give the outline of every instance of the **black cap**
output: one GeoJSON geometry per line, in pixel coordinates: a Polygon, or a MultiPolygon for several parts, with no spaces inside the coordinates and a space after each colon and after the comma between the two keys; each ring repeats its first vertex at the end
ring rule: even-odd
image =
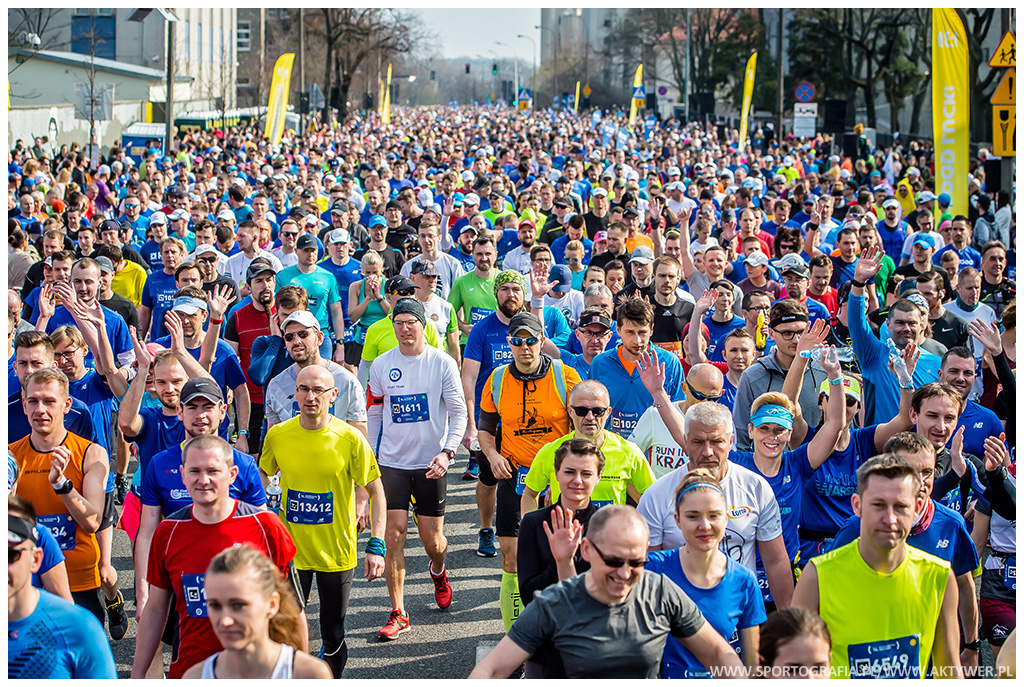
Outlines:
{"type": "Polygon", "coordinates": [[[435,264],[427,260],[419,259],[411,266],[411,273],[431,277],[439,277],[440,275],[435,264]]]}
{"type": "Polygon", "coordinates": [[[565,197],[560,197],[553,202],[553,206],[564,208],[568,208],[572,206],[571,202],[565,197]]]}
{"type": "Polygon", "coordinates": [[[105,231],[111,231],[121,232],[121,225],[119,221],[113,220],[108,219],[103,221],[100,225],[99,230],[100,232],[105,231]]]}
{"type": "Polygon", "coordinates": [[[410,281],[407,277],[399,275],[391,278],[385,284],[385,294],[393,294],[403,290],[416,289],[415,284],[410,281]]]}
{"type": "Polygon", "coordinates": [[[275,274],[278,272],[268,260],[261,258],[257,258],[252,261],[247,269],[245,280],[247,282],[259,275],[268,272],[275,274]]]}
{"type": "Polygon", "coordinates": [[[318,248],[317,241],[315,237],[308,233],[304,233],[298,237],[297,244],[297,250],[300,250],[312,248],[318,248]]]}
{"type": "Polygon", "coordinates": [[[28,520],[9,514],[8,517],[9,524],[8,529],[8,544],[19,544],[25,541],[37,542],[37,538],[35,529],[28,520]]]}
{"type": "Polygon", "coordinates": [[[349,211],[349,207],[345,200],[339,199],[332,204],[330,209],[332,213],[344,213],[349,211]]]}
{"type": "Polygon", "coordinates": [[[577,328],[581,328],[593,324],[598,324],[610,330],[612,327],[612,322],[605,314],[597,312],[590,313],[586,313],[581,316],[577,328]]]}
{"type": "Polygon", "coordinates": [[[396,209],[401,210],[401,204],[396,200],[389,200],[385,206],[385,210],[396,209]]]}
{"type": "Polygon", "coordinates": [[[508,327],[508,332],[510,336],[514,336],[518,331],[525,330],[535,336],[539,337],[543,335],[543,326],[539,318],[532,313],[526,312],[520,312],[511,318],[508,327]]]}
{"type": "Polygon", "coordinates": [[[219,386],[213,379],[206,377],[200,377],[191,379],[185,383],[180,393],[180,404],[183,405],[196,398],[202,397],[216,403],[224,403],[224,396],[219,386]]]}

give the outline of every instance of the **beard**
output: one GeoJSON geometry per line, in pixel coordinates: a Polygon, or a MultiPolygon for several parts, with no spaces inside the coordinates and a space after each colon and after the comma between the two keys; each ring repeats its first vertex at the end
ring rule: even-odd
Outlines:
{"type": "Polygon", "coordinates": [[[499,311],[508,318],[510,318],[519,313],[524,311],[525,303],[513,308],[514,301],[508,300],[498,306],[499,311]]]}

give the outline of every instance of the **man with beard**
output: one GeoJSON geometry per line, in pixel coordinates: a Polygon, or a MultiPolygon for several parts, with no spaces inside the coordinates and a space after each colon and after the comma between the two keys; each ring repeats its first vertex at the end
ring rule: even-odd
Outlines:
{"type": "Polygon", "coordinates": [[[245,220],[240,222],[236,236],[239,252],[228,258],[226,267],[224,271],[224,276],[239,285],[244,284],[249,265],[256,257],[261,257],[269,261],[276,271],[280,271],[283,267],[277,257],[267,251],[263,251],[258,245],[258,228],[253,220],[245,220]]]}
{"type": "Polygon", "coordinates": [[[471,245],[474,267],[472,271],[456,279],[448,298],[458,320],[461,344],[465,346],[472,327],[494,312],[497,306],[493,285],[498,272],[494,267],[496,248],[490,237],[485,236],[474,239],[471,245]]]}
{"type": "Polygon", "coordinates": [[[531,267],[531,250],[537,242],[537,229],[535,224],[532,220],[524,219],[518,225],[519,246],[510,250],[502,257],[502,269],[507,270],[515,270],[523,274],[528,274],[531,267]]]}
{"type": "Polygon", "coordinates": [[[226,260],[225,256],[212,244],[200,244],[192,255],[192,259],[199,269],[203,281],[202,288],[207,294],[212,293],[218,286],[225,286],[229,288],[230,296],[230,303],[235,303],[239,298],[238,284],[233,280],[219,274],[220,265],[222,260],[226,260]]]}
{"type": "MultiPolygon", "coordinates": [[[[225,328],[224,339],[238,355],[244,373],[250,396],[250,416],[247,430],[252,453],[258,456],[262,443],[262,427],[265,414],[263,388],[251,380],[248,373],[254,341],[259,337],[271,335],[270,319],[275,315],[276,269],[270,261],[261,256],[253,260],[247,268],[246,279],[251,298],[249,303],[231,313],[225,328]]],[[[223,313],[215,313],[219,317],[223,313]]]]}
{"type": "Polygon", "coordinates": [[[398,275],[405,261],[404,253],[397,248],[391,246],[387,240],[389,229],[388,222],[382,216],[374,215],[368,221],[369,240],[367,248],[356,251],[352,256],[356,261],[360,261],[369,249],[378,253],[383,261],[384,273],[385,278],[390,278],[398,275]]]}
{"type": "Polygon", "coordinates": [[[97,251],[96,261],[100,268],[99,289],[97,295],[97,301],[103,306],[115,311],[125,320],[126,324],[137,329],[141,329],[138,311],[135,304],[123,296],[113,291],[112,284],[115,272],[114,263],[108,252],[117,252],[116,247],[108,246],[101,246],[97,251]]]}
{"type": "MultiPolygon", "coordinates": [[[[495,368],[512,361],[512,351],[507,341],[509,323],[512,317],[527,310],[525,299],[526,280],[518,270],[507,269],[496,276],[493,288],[498,310],[474,324],[468,338],[463,360],[462,381],[469,412],[467,429],[463,443],[470,451],[470,464],[467,471],[472,471],[484,457],[477,443],[480,400],[484,385],[495,368]]],[[[489,485],[478,483],[476,497],[480,520],[479,544],[477,554],[483,557],[495,557],[494,534],[491,524],[494,517],[496,483],[489,485]]],[[[570,332],[562,314],[553,308],[543,308],[543,298],[538,298],[537,312],[542,312],[547,338],[557,346],[565,346],[570,332]]],[[[547,290],[547,274],[533,276],[533,285],[539,293],[547,290]]]]}
{"type": "Polygon", "coordinates": [[[957,429],[964,427],[963,447],[966,452],[978,456],[984,456],[986,439],[990,437],[999,437],[1004,431],[1002,423],[993,411],[970,399],[976,378],[976,362],[971,349],[963,346],[951,348],[944,354],[939,372],[939,381],[948,384],[958,392],[963,400],[963,409],[957,422],[957,429]]]}
{"type": "MultiPolygon", "coordinates": [[[[177,272],[186,252],[185,244],[177,238],[171,237],[164,240],[160,247],[160,251],[163,267],[161,271],[154,272],[148,275],[138,312],[140,321],[139,331],[144,340],[148,334],[152,341],[167,334],[164,325],[164,314],[170,309],[175,292],[183,285],[177,283],[177,272]]],[[[189,265],[199,270],[193,263],[189,265]]]]}

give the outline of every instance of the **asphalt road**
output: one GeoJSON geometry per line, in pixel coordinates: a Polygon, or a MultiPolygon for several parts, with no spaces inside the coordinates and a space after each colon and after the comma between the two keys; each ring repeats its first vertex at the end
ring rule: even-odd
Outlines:
{"type": "MultiPolygon", "coordinates": [[[[457,468],[449,473],[445,533],[449,541],[448,572],[454,595],[452,605],[446,610],[437,609],[427,571],[428,560],[421,543],[415,537],[415,526],[410,515],[410,532],[406,547],[406,609],[410,616],[411,630],[392,642],[378,642],[377,634],[391,610],[384,579],[369,582],[357,575],[353,585],[346,623],[349,656],[344,678],[433,679],[464,679],[479,660],[500,640],[504,633],[498,601],[500,578],[500,557],[482,558],[476,555],[478,525],[475,501],[475,481],[461,481],[467,456],[463,451],[456,459],[457,468]]],[[[119,678],[129,678],[137,628],[134,618],[134,586],[130,542],[125,532],[114,530],[113,559],[130,618],[129,632],[124,639],[111,643],[119,678]]],[[[320,651],[319,610],[318,596],[315,586],[306,611],[310,622],[311,653],[316,654],[320,651]]],[[[994,659],[986,641],[982,643],[981,664],[992,669],[994,659]]],[[[369,534],[365,532],[360,539],[360,552],[369,534]]],[[[165,668],[170,662],[170,652],[165,650],[165,668]]]]}
{"type": "MultiPolygon", "coordinates": [[[[458,469],[449,473],[445,533],[449,541],[448,574],[454,593],[452,606],[445,610],[438,609],[433,597],[433,586],[427,574],[428,560],[422,545],[415,536],[415,526],[410,516],[410,531],[406,549],[406,609],[410,616],[411,630],[392,642],[378,642],[377,634],[391,611],[384,579],[368,582],[361,577],[362,559],[353,585],[346,623],[349,656],[344,678],[428,678],[439,679],[466,678],[478,660],[478,646],[485,654],[504,634],[498,601],[501,570],[500,557],[482,558],[476,555],[478,525],[475,501],[475,481],[461,481],[467,456],[463,452],[457,459],[458,469]]],[[[130,542],[125,532],[115,531],[113,559],[130,618],[129,632],[123,640],[111,642],[119,677],[129,678],[137,628],[134,618],[134,586],[130,542]]],[[[307,611],[310,622],[311,653],[320,651],[319,607],[315,585],[307,611]]],[[[369,534],[365,533],[360,539],[360,552],[369,534]]],[[[165,654],[165,665],[169,664],[170,655],[168,650],[165,654]]]]}

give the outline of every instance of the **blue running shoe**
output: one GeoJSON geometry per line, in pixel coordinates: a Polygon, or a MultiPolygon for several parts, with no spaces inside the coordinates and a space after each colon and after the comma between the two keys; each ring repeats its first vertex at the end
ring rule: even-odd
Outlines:
{"type": "Polygon", "coordinates": [[[467,467],[462,476],[462,481],[468,481],[477,480],[479,477],[479,466],[475,458],[471,457],[470,456],[467,467]]]}
{"type": "Polygon", "coordinates": [[[481,557],[495,557],[497,552],[494,543],[494,532],[492,528],[484,528],[479,531],[479,542],[476,554],[481,557]]]}

